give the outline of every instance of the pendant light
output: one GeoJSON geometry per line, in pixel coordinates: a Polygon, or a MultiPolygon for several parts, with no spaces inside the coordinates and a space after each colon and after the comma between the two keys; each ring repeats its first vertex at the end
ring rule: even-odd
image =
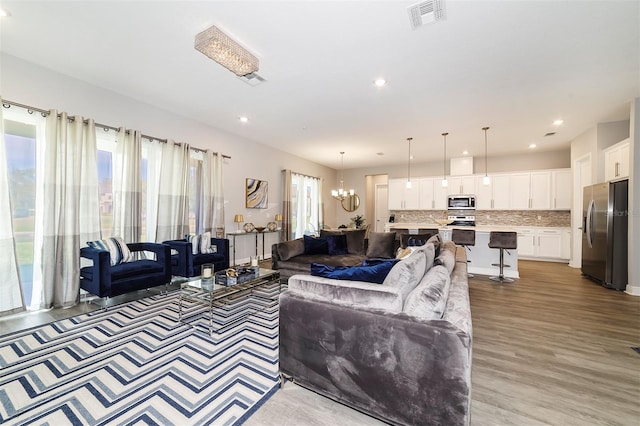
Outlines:
{"type": "Polygon", "coordinates": [[[406,186],[407,190],[412,188],[411,175],[411,142],[413,138],[409,137],[408,139],[407,137],[408,145],[408,173],[406,186]]]}
{"type": "Polygon", "coordinates": [[[351,188],[348,192],[344,188],[343,172],[344,168],[344,157],[345,151],[340,152],[341,156],[341,168],[340,185],[337,190],[332,190],[331,193],[332,197],[338,200],[338,201],[342,201],[348,197],[354,195],[355,191],[351,188]]]}
{"type": "Polygon", "coordinates": [[[483,178],[483,185],[488,185],[492,182],[488,176],[487,171],[487,131],[490,127],[483,127],[482,130],[484,131],[485,147],[484,164],[485,162],[485,175],[483,178]]]}
{"type": "Polygon", "coordinates": [[[446,138],[448,134],[448,132],[444,132],[446,133],[442,133],[442,134],[444,141],[444,146],[443,167],[443,174],[442,187],[448,187],[448,181],[446,177],[446,138]]]}

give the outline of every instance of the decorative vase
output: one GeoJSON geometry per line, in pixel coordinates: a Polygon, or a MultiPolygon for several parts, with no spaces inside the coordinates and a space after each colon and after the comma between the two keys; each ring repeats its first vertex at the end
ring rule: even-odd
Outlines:
{"type": "Polygon", "coordinates": [[[243,228],[246,233],[254,231],[255,227],[253,224],[253,223],[248,222],[244,224],[243,228]]]}
{"type": "Polygon", "coordinates": [[[277,229],[277,223],[272,221],[273,222],[268,222],[267,227],[268,230],[271,231],[276,231],[277,229]]]}

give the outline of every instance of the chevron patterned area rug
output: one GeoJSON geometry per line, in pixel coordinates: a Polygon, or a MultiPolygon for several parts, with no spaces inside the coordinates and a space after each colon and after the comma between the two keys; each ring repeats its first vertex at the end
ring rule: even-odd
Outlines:
{"type": "Polygon", "coordinates": [[[178,298],[176,294],[155,296],[63,320],[9,335],[0,337],[0,423],[14,424],[85,425],[119,424],[200,425],[229,425],[240,424],[278,389],[278,302],[264,304],[265,296],[277,301],[278,284],[261,289],[252,295],[245,295],[215,311],[214,324],[221,331],[210,336],[208,308],[200,304],[183,301],[183,313],[190,323],[178,323],[178,298]]]}

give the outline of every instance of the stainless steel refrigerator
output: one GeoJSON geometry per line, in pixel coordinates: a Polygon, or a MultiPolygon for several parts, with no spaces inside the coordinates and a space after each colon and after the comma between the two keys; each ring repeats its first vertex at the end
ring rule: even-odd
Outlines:
{"type": "Polygon", "coordinates": [[[609,288],[625,290],[628,280],[628,180],[598,184],[584,188],[583,205],[582,274],[609,288]]]}

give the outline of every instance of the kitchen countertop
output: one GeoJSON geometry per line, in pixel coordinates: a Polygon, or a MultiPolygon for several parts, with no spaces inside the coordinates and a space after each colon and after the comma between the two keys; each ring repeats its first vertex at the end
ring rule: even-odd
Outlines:
{"type": "MultiPolygon", "coordinates": [[[[524,229],[537,228],[534,226],[512,226],[490,225],[481,225],[473,227],[467,226],[450,226],[452,225],[442,226],[436,223],[399,223],[386,223],[385,227],[389,229],[397,228],[404,229],[421,229],[428,228],[437,229],[444,231],[455,229],[467,229],[474,230],[478,232],[485,232],[498,231],[507,232],[511,231],[516,232],[520,229],[524,229]]],[[[552,227],[547,226],[538,228],[569,228],[567,227],[552,227]]]]}

